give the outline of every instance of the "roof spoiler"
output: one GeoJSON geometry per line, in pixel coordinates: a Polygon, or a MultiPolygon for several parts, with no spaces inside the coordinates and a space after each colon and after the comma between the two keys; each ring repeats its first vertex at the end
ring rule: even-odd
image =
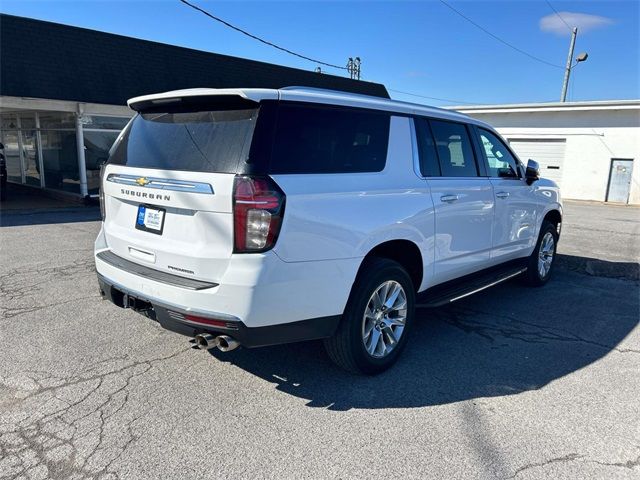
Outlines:
{"type": "Polygon", "coordinates": [[[129,107],[136,111],[141,113],[168,112],[175,113],[197,111],[250,109],[257,108],[258,102],[236,94],[228,95],[197,95],[153,96],[139,97],[129,100],[129,107]]]}

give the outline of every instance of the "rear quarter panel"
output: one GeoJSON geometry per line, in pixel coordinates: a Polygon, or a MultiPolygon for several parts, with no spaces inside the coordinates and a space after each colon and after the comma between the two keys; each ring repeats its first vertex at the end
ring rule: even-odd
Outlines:
{"type": "Polygon", "coordinates": [[[392,117],[387,161],[384,170],[376,173],[281,175],[272,176],[287,195],[284,219],[280,236],[273,251],[285,262],[297,262],[331,260],[363,257],[376,246],[389,240],[406,239],[417,245],[422,254],[425,280],[431,276],[433,266],[434,212],[429,188],[426,182],[414,173],[410,123],[407,117],[392,117]]]}

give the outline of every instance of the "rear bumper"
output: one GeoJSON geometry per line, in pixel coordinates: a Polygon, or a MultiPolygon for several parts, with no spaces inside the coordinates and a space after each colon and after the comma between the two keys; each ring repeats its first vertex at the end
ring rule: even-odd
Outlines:
{"type": "Polygon", "coordinates": [[[99,274],[98,279],[101,295],[105,298],[121,308],[131,308],[160,323],[164,328],[177,333],[191,337],[204,333],[209,333],[215,335],[227,335],[237,340],[244,346],[249,348],[311,340],[330,337],[335,332],[341,315],[329,316],[273,325],[256,327],[248,327],[244,322],[237,318],[227,314],[211,312],[194,312],[162,301],[120,285],[99,274]],[[207,325],[199,323],[207,321],[216,322],[216,325],[207,325]],[[193,322],[194,314],[199,318],[193,322]]]}
{"type": "MultiPolygon", "coordinates": [[[[251,328],[288,324],[302,320],[340,316],[343,312],[361,261],[357,258],[302,262],[285,262],[272,251],[253,254],[234,254],[229,257],[223,271],[210,280],[208,285],[201,288],[202,281],[193,279],[197,285],[184,284],[185,277],[175,283],[176,278],[167,280],[153,264],[142,266],[140,261],[135,262],[135,268],[105,258],[104,254],[110,251],[102,228],[95,242],[95,263],[97,273],[110,282],[145,298],[156,299],[162,304],[173,305],[193,315],[207,315],[218,312],[238,321],[251,328]]],[[[132,264],[133,258],[127,258],[127,264],[132,264]]]]}

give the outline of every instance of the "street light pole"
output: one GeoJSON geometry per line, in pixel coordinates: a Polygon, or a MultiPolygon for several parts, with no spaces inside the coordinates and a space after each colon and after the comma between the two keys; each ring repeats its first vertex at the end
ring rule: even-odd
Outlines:
{"type": "Polygon", "coordinates": [[[572,28],[572,33],[569,51],[566,65],[560,101],[565,103],[567,92],[568,86],[572,65],[573,55],[577,34],[577,27],[572,28]]]}

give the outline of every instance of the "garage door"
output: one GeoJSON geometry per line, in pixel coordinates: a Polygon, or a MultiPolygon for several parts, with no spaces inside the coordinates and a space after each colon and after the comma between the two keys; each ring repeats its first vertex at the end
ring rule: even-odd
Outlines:
{"type": "Polygon", "coordinates": [[[541,176],[553,180],[561,187],[564,163],[566,139],[509,139],[509,143],[524,164],[530,159],[537,161],[540,166],[541,176]]]}

